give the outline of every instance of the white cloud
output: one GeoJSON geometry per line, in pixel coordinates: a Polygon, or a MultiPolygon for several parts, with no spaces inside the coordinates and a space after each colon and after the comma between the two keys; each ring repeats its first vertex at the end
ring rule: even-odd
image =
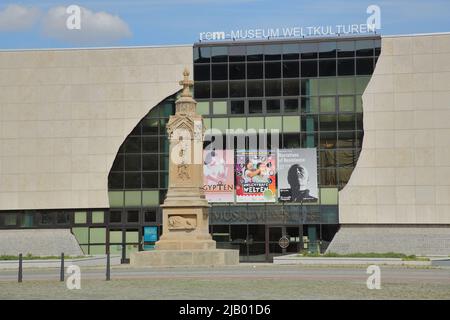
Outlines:
{"type": "Polygon", "coordinates": [[[36,22],[41,14],[40,10],[34,7],[28,7],[12,4],[6,7],[2,10],[0,10],[0,32],[23,31],[31,28],[36,22]]]}
{"type": "Polygon", "coordinates": [[[105,45],[114,43],[125,38],[131,37],[132,33],[126,22],[122,20],[119,16],[110,14],[105,12],[93,12],[81,6],[81,30],[69,30],[66,26],[66,21],[70,15],[66,13],[66,7],[59,6],[49,9],[42,22],[42,31],[45,36],[73,44],[88,45],[105,45]]]}

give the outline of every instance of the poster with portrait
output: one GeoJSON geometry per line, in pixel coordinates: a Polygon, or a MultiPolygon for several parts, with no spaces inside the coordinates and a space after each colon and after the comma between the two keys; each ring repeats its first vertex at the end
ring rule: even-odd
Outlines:
{"type": "Polygon", "coordinates": [[[238,150],[236,154],[236,163],[235,167],[236,177],[236,202],[275,202],[277,197],[276,182],[276,154],[270,151],[252,150],[238,150]]]}
{"type": "Polygon", "coordinates": [[[317,167],[317,153],[316,148],[304,148],[302,149],[287,149],[279,150],[277,159],[278,165],[278,188],[279,192],[278,196],[280,201],[293,202],[317,202],[318,198],[317,167]]]}
{"type": "Polygon", "coordinates": [[[204,182],[203,189],[208,202],[234,202],[234,154],[233,150],[204,150],[203,165],[203,178],[204,182]]]}

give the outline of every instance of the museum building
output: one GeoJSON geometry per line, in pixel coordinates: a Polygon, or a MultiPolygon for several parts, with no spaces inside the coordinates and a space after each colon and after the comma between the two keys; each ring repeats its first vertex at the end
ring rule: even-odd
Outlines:
{"type": "MultiPolygon", "coordinates": [[[[367,35],[320,38],[201,42],[189,46],[11,51],[0,51],[0,239],[28,238],[38,242],[50,229],[55,236],[49,254],[58,254],[58,234],[85,254],[119,254],[125,263],[132,252],[152,249],[161,232],[161,208],[168,186],[169,148],[165,124],[174,112],[182,71],[186,66],[193,71],[194,96],[205,127],[205,148],[215,139],[233,140],[232,130],[243,130],[244,148],[249,148],[250,130],[258,131],[257,146],[273,151],[315,148],[316,167],[317,194],[315,201],[263,201],[247,203],[241,201],[209,202],[210,231],[219,248],[239,249],[241,261],[271,261],[274,256],[300,252],[398,252],[422,254],[450,254],[450,34],[387,37],[367,35]],[[279,132],[275,146],[270,130],[279,132]],[[220,130],[224,135],[212,137],[212,130],[220,130]]],[[[8,247],[0,245],[2,252],[22,250],[10,242],[8,247]]],[[[240,149],[235,144],[232,149],[235,159],[240,149]]]]}

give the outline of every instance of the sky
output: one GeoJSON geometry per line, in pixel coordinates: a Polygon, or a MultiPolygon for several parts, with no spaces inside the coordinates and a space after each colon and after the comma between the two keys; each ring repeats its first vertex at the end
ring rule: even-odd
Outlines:
{"type": "Polygon", "coordinates": [[[227,31],[244,29],[298,27],[359,24],[365,23],[369,15],[366,10],[369,5],[378,5],[381,10],[381,29],[376,32],[385,35],[444,32],[450,32],[450,0],[317,0],[313,1],[295,0],[69,0],[0,0],[0,49],[70,48],[75,47],[130,46],[142,46],[184,44],[191,44],[199,40],[199,33],[210,31],[227,31]],[[70,15],[65,10],[73,4],[81,8],[81,30],[68,30],[65,23],[70,15]]]}

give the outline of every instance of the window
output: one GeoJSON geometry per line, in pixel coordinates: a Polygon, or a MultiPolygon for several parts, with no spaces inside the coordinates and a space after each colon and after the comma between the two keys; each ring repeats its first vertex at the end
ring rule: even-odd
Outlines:
{"type": "Polygon", "coordinates": [[[211,54],[211,48],[209,47],[196,47],[198,48],[194,48],[194,62],[197,63],[208,63],[210,62],[211,54]]]}
{"type": "Polygon", "coordinates": [[[313,60],[314,61],[302,61],[301,64],[301,77],[317,77],[318,68],[317,65],[317,61],[313,60]]]}
{"type": "Polygon", "coordinates": [[[283,60],[294,60],[299,59],[299,45],[297,44],[285,44],[282,46],[283,56],[283,60]]]}
{"type": "Polygon", "coordinates": [[[281,60],[282,45],[265,45],[264,48],[264,57],[266,61],[273,60],[281,60]]]}
{"type": "Polygon", "coordinates": [[[144,171],[154,171],[158,170],[158,155],[156,154],[145,154],[141,157],[143,157],[143,161],[142,166],[144,171]]]}
{"type": "Polygon", "coordinates": [[[267,113],[279,113],[280,111],[280,100],[267,100],[266,103],[266,109],[267,113]]]}
{"type": "Polygon", "coordinates": [[[288,62],[283,62],[283,77],[286,78],[295,78],[299,77],[299,62],[297,61],[286,61],[288,62]]]}
{"type": "Polygon", "coordinates": [[[156,222],[157,218],[156,213],[156,209],[148,209],[150,210],[145,210],[144,215],[144,222],[156,222]]]}
{"type": "Polygon", "coordinates": [[[228,48],[229,52],[229,61],[232,62],[245,61],[246,51],[246,47],[244,46],[232,46],[228,48]]]}
{"type": "Polygon", "coordinates": [[[212,67],[212,80],[224,80],[228,79],[228,65],[226,64],[213,64],[212,67]]]}
{"type": "Polygon", "coordinates": [[[194,86],[194,94],[195,98],[210,98],[210,86],[209,82],[196,82],[194,86]]]}
{"type": "Polygon", "coordinates": [[[202,65],[194,65],[194,73],[195,77],[197,80],[198,81],[210,80],[210,65],[208,64],[204,64],[202,65]]]}
{"type": "Polygon", "coordinates": [[[233,80],[245,79],[245,64],[241,63],[232,63],[229,65],[229,69],[230,79],[233,80]]]}
{"type": "Polygon", "coordinates": [[[263,59],[263,46],[261,45],[256,45],[254,46],[247,46],[247,61],[262,61],[263,59]]]}
{"type": "Polygon", "coordinates": [[[125,189],[140,189],[141,187],[141,173],[139,172],[135,173],[125,173],[125,189]]]}
{"type": "Polygon", "coordinates": [[[212,98],[224,98],[228,97],[228,83],[226,82],[215,82],[213,83],[212,84],[212,98]]]}
{"type": "Polygon", "coordinates": [[[122,221],[122,211],[111,210],[109,215],[110,219],[109,220],[110,223],[121,223],[122,221]]]}
{"type": "Polygon", "coordinates": [[[54,224],[54,213],[52,212],[41,212],[40,217],[41,215],[40,224],[43,225],[50,225],[54,224]]]}
{"type": "Polygon", "coordinates": [[[139,211],[137,210],[130,210],[132,211],[127,211],[127,222],[130,223],[138,223],[139,221],[139,211]]]}
{"type": "Polygon", "coordinates": [[[339,60],[338,61],[338,76],[354,75],[355,73],[355,63],[354,59],[341,59],[339,60]]]}
{"type": "Polygon", "coordinates": [[[143,137],[142,140],[142,152],[151,153],[157,153],[158,151],[158,138],[156,137],[143,137]]]}
{"type": "Polygon", "coordinates": [[[374,41],[372,40],[362,40],[360,41],[356,41],[356,56],[373,56],[374,54],[374,41]]]}
{"type": "Polygon", "coordinates": [[[265,83],[265,96],[281,96],[281,80],[266,80],[265,83]]]}
{"type": "Polygon", "coordinates": [[[240,101],[236,101],[232,100],[230,103],[231,110],[231,114],[244,114],[245,112],[245,106],[244,101],[238,100],[240,101]]]}
{"type": "Polygon", "coordinates": [[[265,64],[265,77],[268,78],[281,78],[281,63],[279,62],[270,62],[265,64]]]}
{"type": "Polygon", "coordinates": [[[319,75],[322,76],[335,76],[336,74],[336,60],[320,60],[319,63],[319,75]]]}
{"type": "Polygon", "coordinates": [[[158,188],[158,174],[153,172],[149,173],[143,173],[142,176],[142,187],[145,188],[158,188]]]}
{"type": "Polygon", "coordinates": [[[56,223],[59,224],[69,224],[70,222],[70,213],[68,212],[57,212],[56,215],[56,223]]]}
{"type": "Polygon", "coordinates": [[[125,171],[140,171],[141,169],[141,156],[140,154],[134,155],[130,155],[126,154],[125,157],[125,171]]]}
{"type": "Polygon", "coordinates": [[[300,89],[299,80],[297,79],[286,79],[288,80],[283,80],[283,95],[286,96],[297,96],[299,95],[300,89]]]}
{"type": "Polygon", "coordinates": [[[228,55],[228,51],[227,47],[212,47],[211,50],[211,61],[214,62],[227,62],[228,55]]]}
{"type": "Polygon", "coordinates": [[[354,57],[355,55],[355,42],[353,41],[341,41],[337,43],[338,58],[339,57],[354,57]]]}
{"type": "Polygon", "coordinates": [[[263,81],[248,81],[247,84],[247,96],[250,97],[262,97],[264,94],[264,88],[263,81]]]}
{"type": "Polygon", "coordinates": [[[356,60],[356,74],[359,75],[371,75],[373,72],[373,59],[371,58],[361,58],[356,60]]]}
{"type": "Polygon", "coordinates": [[[245,97],[246,91],[246,85],[245,81],[231,81],[230,84],[230,97],[245,97]]]}
{"type": "Polygon", "coordinates": [[[3,214],[4,221],[4,225],[7,226],[16,226],[17,224],[17,215],[14,213],[9,213],[7,214],[3,214]]]}
{"type": "Polygon", "coordinates": [[[159,131],[158,132],[159,122],[157,119],[153,118],[151,119],[144,119],[142,122],[142,134],[145,135],[157,135],[159,131]]]}
{"type": "Polygon", "coordinates": [[[261,114],[263,110],[262,109],[262,101],[260,100],[249,100],[249,113],[252,114],[261,114]]]}
{"type": "Polygon", "coordinates": [[[288,99],[284,100],[284,112],[289,113],[297,113],[298,111],[299,103],[298,99],[288,99]]]}
{"type": "Polygon", "coordinates": [[[261,63],[248,63],[247,66],[247,78],[250,79],[262,79],[263,77],[263,64],[261,63]]]}
{"type": "Polygon", "coordinates": [[[319,43],[319,58],[335,58],[336,56],[336,42],[321,42],[323,43],[319,43]]]}
{"type": "Polygon", "coordinates": [[[301,44],[300,47],[301,59],[317,59],[318,53],[318,44],[316,43],[304,43],[306,44],[301,44]]]}

